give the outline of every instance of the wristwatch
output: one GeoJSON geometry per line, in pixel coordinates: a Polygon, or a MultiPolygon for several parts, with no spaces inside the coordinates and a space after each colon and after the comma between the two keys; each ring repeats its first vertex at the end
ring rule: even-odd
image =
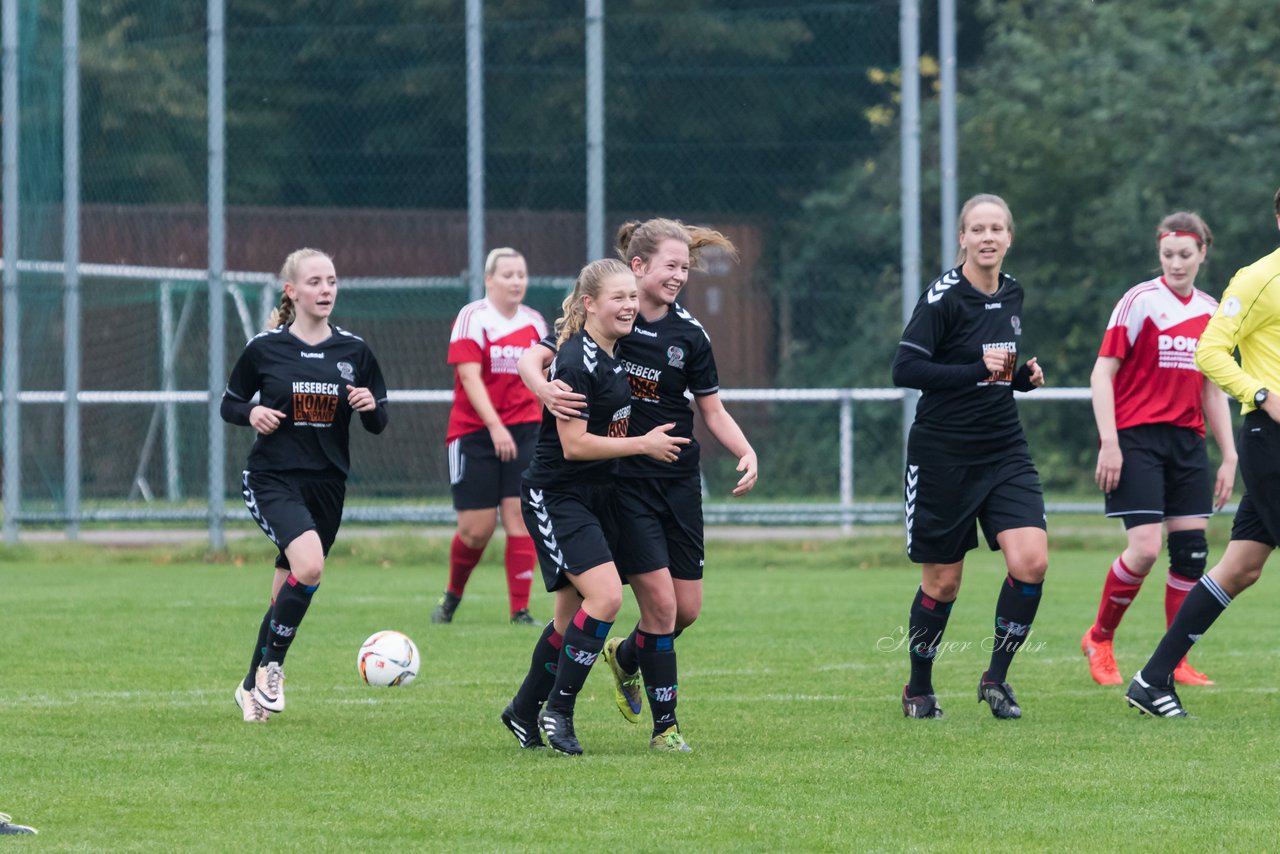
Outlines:
{"type": "Polygon", "coordinates": [[[1253,403],[1256,408],[1261,409],[1263,406],[1269,395],[1269,390],[1264,387],[1255,392],[1253,399],[1253,403]]]}

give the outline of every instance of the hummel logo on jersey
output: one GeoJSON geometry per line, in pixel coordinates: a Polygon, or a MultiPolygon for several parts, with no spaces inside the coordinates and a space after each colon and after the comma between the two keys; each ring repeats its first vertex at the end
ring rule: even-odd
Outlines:
{"type": "Polygon", "coordinates": [[[996,310],[1002,308],[1002,302],[997,302],[995,303],[989,303],[985,305],[985,310],[996,310]]]}
{"type": "Polygon", "coordinates": [[[578,664],[589,667],[593,665],[597,659],[598,653],[580,649],[565,643],[564,649],[568,658],[578,664]]]}
{"type": "Polygon", "coordinates": [[[959,282],[959,276],[957,271],[953,270],[945,274],[932,285],[927,294],[927,303],[932,304],[938,302],[948,290],[959,282]]]}
{"type": "Polygon", "coordinates": [[[642,336],[656,338],[658,337],[658,333],[653,331],[648,330],[637,327],[633,328],[634,333],[642,336]]]}
{"type": "Polygon", "coordinates": [[[307,359],[324,359],[326,355],[322,352],[314,352],[300,351],[300,357],[307,359]]]}

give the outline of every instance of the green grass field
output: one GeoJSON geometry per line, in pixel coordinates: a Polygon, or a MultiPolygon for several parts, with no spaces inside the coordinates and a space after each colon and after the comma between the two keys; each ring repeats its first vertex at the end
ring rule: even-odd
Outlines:
{"type": "MultiPolygon", "coordinates": [[[[605,669],[593,675],[578,703],[577,728],[588,754],[580,759],[519,750],[497,718],[524,673],[536,630],[508,625],[499,555],[487,554],[453,626],[431,626],[426,618],[443,582],[447,541],[401,538],[341,539],[287,665],[289,709],[265,725],[244,725],[231,694],[246,665],[270,577],[265,539],[234,543],[231,558],[208,562],[200,551],[21,546],[0,552],[0,809],[40,828],[40,836],[0,841],[5,851],[665,851],[1275,850],[1280,832],[1275,810],[1278,721],[1274,585],[1267,578],[1235,604],[1201,644],[1193,660],[1220,684],[1181,692],[1196,720],[1156,721],[1125,709],[1121,690],[1090,682],[1077,643],[1093,615],[1103,573],[1121,540],[1108,534],[1055,540],[1045,598],[1030,643],[1010,673],[1026,714],[1020,722],[997,722],[975,696],[1001,571],[994,555],[975,552],[946,639],[961,645],[940,659],[934,674],[946,720],[905,721],[897,702],[908,664],[898,639],[918,577],[901,558],[899,539],[710,544],[704,618],[680,639],[682,729],[696,752],[682,756],[649,754],[647,721],[632,727],[616,711],[605,669]],[[424,670],[408,689],[368,689],[355,673],[356,648],[369,633],[387,627],[408,632],[424,652],[424,670]]],[[[1116,646],[1123,672],[1139,667],[1163,630],[1161,569],[1131,610],[1116,646]]],[[[535,614],[549,615],[550,596],[537,595],[535,614]]],[[[629,602],[618,626],[636,619],[629,602]]]]}

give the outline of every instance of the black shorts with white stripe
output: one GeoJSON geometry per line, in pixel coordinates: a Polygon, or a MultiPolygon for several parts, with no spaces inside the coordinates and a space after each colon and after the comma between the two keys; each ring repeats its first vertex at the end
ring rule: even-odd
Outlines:
{"type": "Polygon", "coordinates": [[[304,470],[286,471],[244,471],[242,477],[242,495],[253,518],[280,551],[275,566],[285,569],[290,568],[283,551],[298,536],[310,530],[316,530],[326,557],[335,539],[343,516],[346,479],[337,469],[326,472],[304,470]]]}
{"type": "Polygon", "coordinates": [[[1121,518],[1126,529],[1141,525],[1159,523],[1168,518],[1205,517],[1211,516],[1213,482],[1203,436],[1195,429],[1167,424],[1149,424],[1123,429],[1118,434],[1123,463],[1120,481],[1114,490],[1106,495],[1106,516],[1121,518]]]}
{"type": "Polygon", "coordinates": [[[526,478],[521,485],[521,508],[526,527],[534,542],[546,589],[553,592],[569,583],[569,575],[575,575],[613,560],[605,530],[612,532],[614,525],[613,484],[590,484],[548,489],[532,484],[526,478]]]}
{"type": "Polygon", "coordinates": [[[909,462],[904,481],[905,511],[908,556],[913,562],[947,564],[961,561],[966,553],[978,546],[975,522],[980,525],[990,548],[998,551],[997,535],[1006,530],[1028,527],[1046,528],[1043,492],[1038,474],[1024,446],[1022,450],[995,462],[978,465],[916,465],[909,462]]]}
{"type": "Polygon", "coordinates": [[[499,460],[488,429],[483,429],[458,437],[447,445],[451,491],[455,510],[487,509],[498,507],[502,499],[520,496],[521,476],[531,462],[537,439],[539,425],[535,422],[507,426],[517,447],[517,456],[509,461],[499,460]]]}

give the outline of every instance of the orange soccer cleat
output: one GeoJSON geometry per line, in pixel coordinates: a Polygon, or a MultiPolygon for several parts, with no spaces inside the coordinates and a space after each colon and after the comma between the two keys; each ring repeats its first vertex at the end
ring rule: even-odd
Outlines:
{"type": "Polygon", "coordinates": [[[1216,684],[1208,676],[1192,667],[1185,656],[1178,664],[1173,673],[1174,681],[1178,684],[1196,686],[1206,686],[1216,684]]]}
{"type": "Polygon", "coordinates": [[[1092,626],[1083,636],[1081,642],[1081,648],[1089,664],[1090,674],[1094,681],[1101,685],[1117,685],[1124,684],[1117,667],[1113,651],[1113,644],[1111,640],[1099,641],[1092,640],[1092,626]]]}

